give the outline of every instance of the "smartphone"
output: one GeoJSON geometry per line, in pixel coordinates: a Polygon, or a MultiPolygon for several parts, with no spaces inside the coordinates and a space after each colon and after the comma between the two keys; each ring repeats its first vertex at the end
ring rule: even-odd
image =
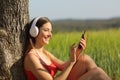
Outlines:
{"type": "MultiPolygon", "coordinates": [[[[85,30],[82,34],[81,38],[85,39],[85,32],[86,32],[85,30]]],[[[80,50],[82,47],[79,42],[78,47],[80,50]]]]}

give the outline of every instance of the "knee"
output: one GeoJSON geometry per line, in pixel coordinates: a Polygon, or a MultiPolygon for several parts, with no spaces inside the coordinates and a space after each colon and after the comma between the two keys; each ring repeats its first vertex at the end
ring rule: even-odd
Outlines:
{"type": "Polygon", "coordinates": [[[91,57],[86,54],[82,55],[81,55],[79,59],[79,61],[80,61],[85,65],[88,70],[91,69],[98,67],[97,66],[91,57]]]}
{"type": "Polygon", "coordinates": [[[93,63],[94,62],[91,57],[86,54],[84,54],[80,56],[78,60],[83,62],[86,63],[91,63],[92,62],[93,63]]]}

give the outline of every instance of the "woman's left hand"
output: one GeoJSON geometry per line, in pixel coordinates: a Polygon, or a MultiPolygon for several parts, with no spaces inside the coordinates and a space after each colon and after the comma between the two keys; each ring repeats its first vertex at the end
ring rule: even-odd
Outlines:
{"type": "Polygon", "coordinates": [[[80,41],[76,50],[76,56],[79,56],[82,51],[86,49],[86,40],[82,38],[80,41]]]}
{"type": "Polygon", "coordinates": [[[79,49],[85,50],[86,48],[86,39],[84,39],[82,38],[79,43],[78,45],[82,47],[79,49]]]}

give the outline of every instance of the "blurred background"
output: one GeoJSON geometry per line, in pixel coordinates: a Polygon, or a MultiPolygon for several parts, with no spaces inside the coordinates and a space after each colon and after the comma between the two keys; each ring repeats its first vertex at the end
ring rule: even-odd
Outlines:
{"type": "Polygon", "coordinates": [[[55,36],[51,39],[50,44],[45,47],[57,57],[63,60],[65,60],[69,58],[69,49],[70,45],[74,43],[74,42],[77,43],[80,41],[81,37],[83,31],[86,30],[87,32],[85,36],[87,39],[87,47],[85,51],[82,53],[85,53],[91,56],[99,67],[101,67],[112,79],[113,80],[120,80],[120,0],[30,0],[29,8],[30,14],[30,19],[33,19],[34,17],[41,16],[45,16],[52,20],[53,28],[53,36],[55,36]]]}
{"type": "Polygon", "coordinates": [[[120,27],[120,0],[51,0],[30,0],[29,5],[30,19],[33,19],[34,17],[41,16],[45,16],[49,18],[49,19],[53,21],[53,27],[56,27],[54,28],[53,28],[56,32],[61,31],[80,31],[86,29],[93,29],[98,30],[112,28],[116,28],[120,27]]]}

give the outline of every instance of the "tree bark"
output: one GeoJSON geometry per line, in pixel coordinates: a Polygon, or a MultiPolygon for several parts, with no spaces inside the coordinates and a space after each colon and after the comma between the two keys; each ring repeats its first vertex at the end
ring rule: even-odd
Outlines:
{"type": "Polygon", "coordinates": [[[25,38],[25,27],[26,25],[29,21],[28,2],[29,4],[28,0],[0,0],[0,80],[25,80],[25,77],[23,69],[23,64],[22,60],[24,48],[26,36],[25,38]]]}

